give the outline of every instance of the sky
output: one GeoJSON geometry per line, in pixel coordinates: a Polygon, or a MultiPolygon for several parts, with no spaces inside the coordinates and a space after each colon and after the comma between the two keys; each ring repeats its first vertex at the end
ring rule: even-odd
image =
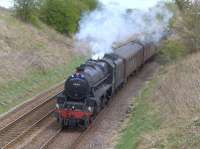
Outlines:
{"type": "Polygon", "coordinates": [[[13,3],[13,1],[11,0],[0,0],[0,6],[7,8],[12,7],[13,3]]]}
{"type": "Polygon", "coordinates": [[[160,0],[98,0],[104,4],[106,4],[106,5],[110,3],[115,3],[119,4],[124,8],[128,8],[143,9],[152,7],[156,5],[158,1],[162,1],[160,0]]]}
{"type": "MultiPolygon", "coordinates": [[[[116,3],[120,3],[120,4],[125,6],[123,7],[129,8],[129,7],[133,8],[133,6],[130,6],[130,4],[134,4],[134,7],[138,8],[138,9],[142,8],[141,9],[153,6],[157,3],[158,0],[98,0],[101,1],[101,2],[106,4],[116,2],[116,3]]],[[[0,6],[5,7],[7,8],[12,7],[13,0],[0,0],[0,6]]]]}

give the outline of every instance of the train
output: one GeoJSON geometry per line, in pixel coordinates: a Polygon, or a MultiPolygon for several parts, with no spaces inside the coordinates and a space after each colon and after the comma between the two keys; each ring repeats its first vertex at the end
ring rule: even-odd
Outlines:
{"type": "Polygon", "coordinates": [[[137,71],[152,57],[154,56],[157,50],[157,46],[153,43],[143,43],[139,41],[131,41],[121,45],[114,49],[112,53],[105,54],[103,58],[97,60],[89,59],[85,63],[80,65],[73,74],[66,79],[64,86],[64,91],[57,97],[56,104],[56,109],[55,113],[58,123],[63,127],[81,127],[86,129],[92,122],[96,117],[101,110],[105,107],[114,94],[127,83],[129,77],[133,75],[137,71]]]}

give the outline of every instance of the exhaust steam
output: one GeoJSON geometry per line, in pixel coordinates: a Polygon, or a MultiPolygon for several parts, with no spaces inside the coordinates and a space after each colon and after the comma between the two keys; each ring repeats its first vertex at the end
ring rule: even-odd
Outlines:
{"type": "Polygon", "coordinates": [[[93,59],[97,59],[103,57],[105,53],[109,53],[112,52],[113,46],[116,43],[128,40],[129,39],[135,39],[139,40],[143,42],[152,42],[157,43],[164,36],[165,36],[168,29],[169,22],[173,15],[169,10],[166,5],[164,1],[152,0],[118,0],[120,1],[114,0],[99,0],[99,5],[97,9],[90,13],[84,14],[80,22],[80,29],[76,36],[77,43],[82,43],[87,44],[91,51],[93,59]]]}

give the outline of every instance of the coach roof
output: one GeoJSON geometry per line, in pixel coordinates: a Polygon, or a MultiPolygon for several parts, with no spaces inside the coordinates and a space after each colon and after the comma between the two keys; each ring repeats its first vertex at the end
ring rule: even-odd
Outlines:
{"type": "Polygon", "coordinates": [[[116,54],[123,58],[125,58],[125,59],[130,57],[134,55],[139,51],[143,49],[143,46],[139,43],[134,42],[130,42],[126,45],[124,45],[120,47],[115,49],[114,52],[116,54]]]}

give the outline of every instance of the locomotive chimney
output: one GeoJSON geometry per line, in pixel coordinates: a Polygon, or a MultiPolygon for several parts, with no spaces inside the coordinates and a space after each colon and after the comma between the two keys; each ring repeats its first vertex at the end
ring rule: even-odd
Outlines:
{"type": "Polygon", "coordinates": [[[84,71],[85,65],[81,64],[83,65],[80,65],[80,66],[76,68],[76,72],[79,73],[83,71],[84,71]]]}

